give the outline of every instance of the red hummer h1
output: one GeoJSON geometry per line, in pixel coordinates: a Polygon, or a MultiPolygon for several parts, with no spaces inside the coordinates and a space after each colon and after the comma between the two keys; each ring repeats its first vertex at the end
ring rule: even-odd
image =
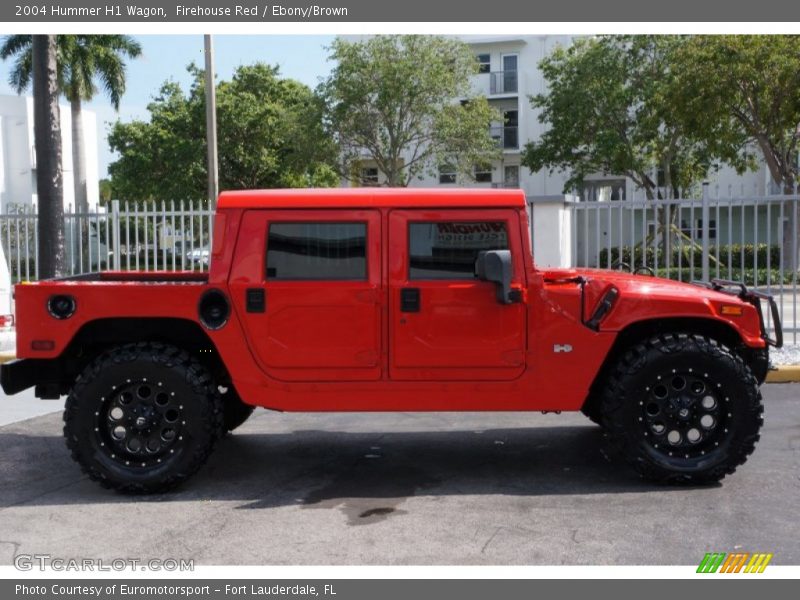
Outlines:
{"type": "Polygon", "coordinates": [[[34,386],[38,397],[55,398],[67,393],[64,433],[73,456],[90,477],[106,486],[130,492],[157,492],[185,480],[204,463],[217,440],[260,407],[283,411],[581,411],[603,427],[610,443],[644,477],[662,482],[716,482],[745,461],[758,441],[763,409],[759,388],[768,370],[768,345],[780,345],[781,332],[774,300],[733,282],[714,281],[702,286],[611,270],[537,268],[533,261],[524,193],[510,190],[420,190],[371,188],[227,192],[220,196],[215,221],[210,272],[113,272],[17,285],[17,360],[2,366],[2,386],[9,395],[34,386]],[[776,339],[767,336],[761,301],[774,313],[776,339]]]}

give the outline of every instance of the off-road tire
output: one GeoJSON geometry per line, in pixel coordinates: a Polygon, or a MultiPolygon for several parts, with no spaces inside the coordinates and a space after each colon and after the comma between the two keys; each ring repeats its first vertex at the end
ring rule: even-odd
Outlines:
{"type": "Polygon", "coordinates": [[[255,407],[242,402],[234,388],[229,386],[226,391],[222,395],[224,432],[232,432],[244,423],[253,413],[255,407]]]}
{"type": "Polygon", "coordinates": [[[107,350],[92,361],[77,378],[67,399],[64,414],[64,436],[73,458],[90,478],[105,487],[127,493],[155,493],[167,491],[189,478],[204,464],[223,431],[223,408],[219,393],[207,369],[185,351],[168,344],[145,342],[122,345],[107,350]]]}
{"type": "Polygon", "coordinates": [[[717,482],[743,464],[754,450],[763,420],[763,405],[756,378],[740,357],[717,341],[701,335],[686,333],[661,334],[629,348],[611,371],[603,387],[601,399],[602,423],[611,446],[645,479],[663,483],[698,484],[717,482]],[[691,440],[699,434],[697,442],[691,440]]]}

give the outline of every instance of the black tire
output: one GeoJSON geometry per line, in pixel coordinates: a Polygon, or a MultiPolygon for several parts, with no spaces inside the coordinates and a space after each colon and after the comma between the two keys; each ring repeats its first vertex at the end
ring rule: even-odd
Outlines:
{"type": "Polygon", "coordinates": [[[252,414],[255,407],[242,402],[236,391],[230,385],[222,395],[223,407],[223,419],[225,432],[232,432],[244,423],[252,414]]]}
{"type": "Polygon", "coordinates": [[[208,371],[185,351],[170,345],[158,343],[134,343],[111,348],[93,360],[78,377],[67,399],[64,415],[64,434],[73,458],[90,478],[106,487],[128,493],[153,493],[166,491],[189,478],[205,463],[222,431],[223,416],[221,399],[208,371]]]}
{"type": "Polygon", "coordinates": [[[643,478],[664,483],[702,484],[719,481],[746,461],[755,448],[763,418],[763,406],[756,378],[740,357],[716,341],[696,334],[675,333],[660,335],[630,348],[611,371],[603,390],[601,402],[603,428],[612,446],[643,478]]]}

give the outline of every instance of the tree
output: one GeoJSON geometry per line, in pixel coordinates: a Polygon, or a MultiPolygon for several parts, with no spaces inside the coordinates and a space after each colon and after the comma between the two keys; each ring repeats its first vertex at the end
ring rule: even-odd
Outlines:
{"type": "Polygon", "coordinates": [[[445,163],[453,165],[460,174],[472,179],[475,164],[485,165],[500,154],[490,134],[490,122],[500,118],[484,98],[472,94],[470,77],[477,72],[478,64],[470,48],[461,41],[433,36],[407,35],[373,36],[362,42],[352,43],[339,38],[332,43],[330,58],[338,63],[329,78],[319,86],[319,92],[326,104],[326,123],[339,145],[339,171],[343,177],[353,180],[360,179],[359,167],[366,160],[374,162],[388,186],[402,186],[445,163]]]}
{"type": "MultiPolygon", "coordinates": [[[[95,81],[99,82],[115,110],[119,110],[119,104],[126,87],[125,75],[126,69],[125,58],[135,58],[141,54],[141,45],[129,36],[123,35],[62,35],[58,37],[57,57],[58,65],[57,78],[59,90],[71,104],[72,154],[75,206],[79,212],[88,212],[86,178],[85,149],[82,121],[82,102],[91,100],[98,91],[95,81]]],[[[10,84],[15,87],[18,93],[22,93],[29,85],[31,76],[31,56],[32,44],[30,35],[11,35],[6,38],[0,50],[0,57],[7,59],[12,56],[18,57],[9,78],[10,84]]]]}
{"type": "Polygon", "coordinates": [[[58,77],[57,78],[56,36],[50,35],[32,35],[30,67],[33,81],[34,113],[34,128],[36,163],[37,189],[39,206],[38,229],[38,269],[40,278],[45,279],[63,275],[65,270],[62,163],[58,77]]]}
{"type": "MultiPolygon", "coordinates": [[[[677,91],[674,100],[687,124],[710,142],[715,152],[730,162],[755,164],[755,148],[762,155],[772,179],[785,194],[793,194],[800,176],[798,161],[800,138],[800,36],[774,35],[695,36],[676,53],[677,91]]],[[[787,268],[797,271],[799,260],[791,240],[800,233],[800,224],[792,211],[788,211],[783,238],[783,249],[787,268]]]]}
{"type": "Polygon", "coordinates": [[[752,147],[757,147],[762,154],[773,180],[786,193],[792,193],[798,180],[798,155],[800,140],[800,35],[717,35],[692,37],[676,54],[675,61],[678,85],[674,100],[685,120],[685,126],[692,128],[714,145],[715,151],[730,161],[752,160],[752,147]],[[742,138],[748,143],[743,147],[742,138]]]}
{"type": "Polygon", "coordinates": [[[713,166],[714,155],[708,141],[686,124],[673,103],[675,72],[672,64],[674,55],[686,41],[682,36],[605,36],[579,40],[571,47],[557,49],[539,64],[549,90],[531,98],[532,106],[540,111],[539,120],[550,127],[539,140],[527,143],[521,162],[534,172],[545,169],[569,172],[565,192],[580,186],[586,176],[597,173],[626,175],[652,199],[670,196],[699,182],[713,166]]]}
{"type": "MultiPolygon", "coordinates": [[[[220,189],[334,186],[339,181],[332,166],[335,149],[331,138],[322,129],[322,105],[307,86],[293,80],[280,78],[278,68],[259,63],[249,66],[240,66],[230,80],[217,84],[217,105],[220,189]]],[[[191,64],[193,82],[187,94],[174,82],[166,82],[148,107],[150,121],[116,122],[109,133],[109,146],[121,156],[109,166],[116,197],[123,200],[198,200],[206,197],[207,169],[205,157],[205,101],[203,71],[191,64]]]]}
{"type": "Polygon", "coordinates": [[[112,200],[113,192],[113,188],[112,181],[107,178],[101,178],[98,183],[99,193],[99,201],[101,205],[106,205],[112,200]]]}

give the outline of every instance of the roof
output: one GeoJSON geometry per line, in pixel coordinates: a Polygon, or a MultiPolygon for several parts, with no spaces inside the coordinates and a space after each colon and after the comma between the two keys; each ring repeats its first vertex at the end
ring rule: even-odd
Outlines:
{"type": "Polygon", "coordinates": [[[524,191],[517,189],[457,188],[389,188],[366,187],[362,188],[324,188],[227,191],[220,194],[217,208],[314,208],[437,207],[525,207],[526,203],[524,191]]]}

